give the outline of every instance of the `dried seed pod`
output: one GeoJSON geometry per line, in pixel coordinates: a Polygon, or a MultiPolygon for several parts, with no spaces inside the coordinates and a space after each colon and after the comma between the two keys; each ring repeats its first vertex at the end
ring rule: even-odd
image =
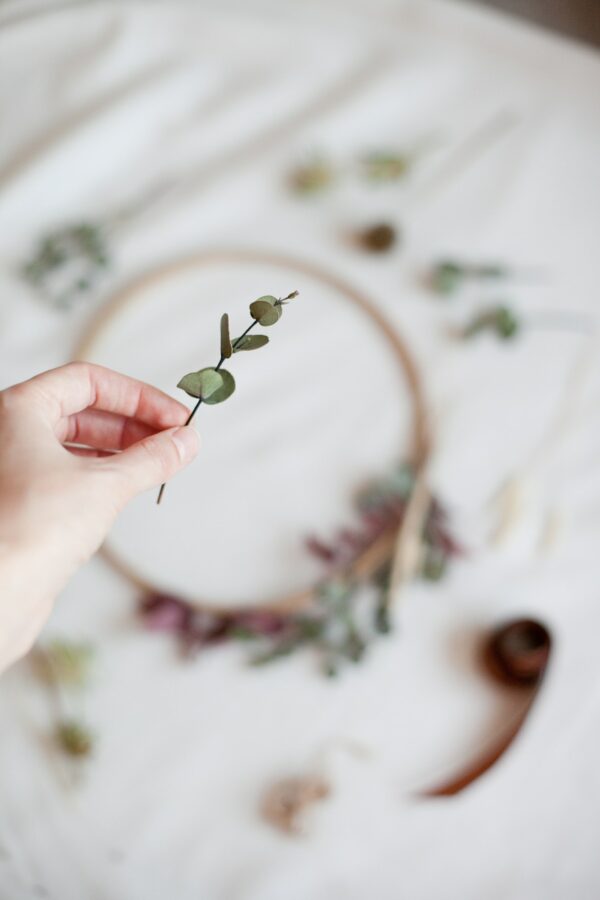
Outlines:
{"type": "Polygon", "coordinates": [[[377,253],[385,252],[390,249],[397,241],[397,232],[395,228],[388,223],[379,223],[368,227],[361,232],[358,237],[361,246],[367,251],[377,253]]]}
{"type": "Polygon", "coordinates": [[[75,720],[67,720],[59,723],[56,730],[56,738],[59,745],[64,752],[71,756],[78,757],[84,757],[91,754],[93,747],[93,738],[87,727],[83,724],[75,720]]]}
{"type": "Polygon", "coordinates": [[[330,786],[322,776],[311,774],[303,776],[290,777],[274,783],[266,792],[261,802],[261,815],[272,826],[288,834],[297,834],[301,832],[299,817],[311,805],[327,797],[330,793],[330,786]]]}

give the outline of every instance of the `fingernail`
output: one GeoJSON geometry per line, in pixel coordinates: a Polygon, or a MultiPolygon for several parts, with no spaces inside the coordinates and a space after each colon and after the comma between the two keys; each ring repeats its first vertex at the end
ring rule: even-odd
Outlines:
{"type": "Polygon", "coordinates": [[[198,434],[194,428],[190,426],[182,426],[172,432],[172,439],[177,449],[181,462],[187,462],[194,458],[198,452],[200,443],[198,434]]]}

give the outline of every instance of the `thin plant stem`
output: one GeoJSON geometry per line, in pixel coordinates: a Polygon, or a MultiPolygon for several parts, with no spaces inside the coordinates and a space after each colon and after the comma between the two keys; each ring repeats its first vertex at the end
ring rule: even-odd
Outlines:
{"type": "MultiPolygon", "coordinates": [[[[258,320],[254,320],[247,328],[232,344],[232,350],[235,350],[240,343],[258,323],[258,320]]],[[[200,397],[187,419],[184,427],[189,425],[193,419],[202,403],[202,397],[200,397]]],[[[164,483],[160,486],[156,502],[158,506],[160,504],[166,487],[166,483],[164,483]]],[[[225,357],[222,355],[219,361],[215,368],[215,371],[219,371],[225,361],[225,357]]]]}

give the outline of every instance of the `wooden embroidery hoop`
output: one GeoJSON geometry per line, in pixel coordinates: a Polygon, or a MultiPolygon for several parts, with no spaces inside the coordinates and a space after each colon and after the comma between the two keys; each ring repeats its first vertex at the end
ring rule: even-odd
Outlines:
{"type": "MultiPolygon", "coordinates": [[[[203,250],[180,259],[165,263],[136,278],[116,293],[101,309],[84,332],[74,351],[74,359],[83,361],[87,359],[104,329],[139,293],[184,271],[206,265],[240,263],[263,263],[308,276],[332,288],[360,309],[371,321],[385,339],[403,373],[411,404],[411,434],[407,458],[418,472],[422,470],[429,455],[430,441],[427,412],[420,376],[415,362],[404,341],[372,301],[362,292],[339,276],[322,269],[319,265],[283,254],[247,249],[232,248],[203,250]]],[[[397,538],[397,528],[381,534],[355,561],[347,572],[358,579],[363,579],[378,569],[393,553],[397,538]]],[[[114,570],[144,593],[160,593],[159,589],[123,560],[107,541],[101,549],[101,555],[114,570]]],[[[314,589],[309,588],[260,605],[260,609],[291,613],[309,605],[314,596],[314,589]]],[[[234,612],[250,608],[233,603],[217,606],[220,611],[234,612]]],[[[199,608],[216,609],[215,605],[203,598],[191,601],[199,608]]]]}

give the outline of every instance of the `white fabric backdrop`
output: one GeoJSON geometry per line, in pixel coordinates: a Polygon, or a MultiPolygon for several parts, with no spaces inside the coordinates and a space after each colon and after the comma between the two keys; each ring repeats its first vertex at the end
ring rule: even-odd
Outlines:
{"type": "Polygon", "coordinates": [[[435,418],[437,445],[432,476],[474,552],[439,586],[414,585],[405,596],[401,628],[335,684],[322,681],[305,655],[260,672],[245,670],[238,648],[212,651],[189,667],[176,663],[168,640],[145,634],[132,622],[133,591],[96,559],[74,579],[58,605],[47,633],[89,637],[99,644],[98,670],[87,708],[102,738],[88,777],[77,792],[65,791],[41,739],[48,713],[24,669],[16,667],[0,683],[0,895],[13,900],[38,896],[57,898],[259,900],[440,898],[444,900],[593,898],[598,894],[600,660],[597,648],[600,498],[598,470],[600,373],[594,339],[538,328],[508,347],[484,340],[466,347],[449,343],[443,327],[470,314],[476,293],[442,308],[420,286],[419,273],[441,253],[504,259],[543,270],[543,281],[506,289],[525,318],[553,308],[597,315],[597,246],[600,227],[600,62],[593,52],[469,6],[446,2],[261,2],[29,4],[0,3],[2,58],[0,77],[2,267],[0,275],[0,383],[7,384],[66,359],[101,297],[66,316],[44,307],[14,275],[14,266],[45,224],[111,209],[164,168],[206,164],[210,179],[130,230],[119,244],[119,268],[103,295],[150,266],[208,245],[240,245],[284,251],[319,261],[365,288],[409,340],[421,364],[435,418]],[[435,133],[443,138],[421,177],[488,117],[505,108],[517,114],[516,128],[465,172],[418,200],[409,188],[372,196],[350,185],[316,204],[297,202],[282,187],[285,172],[306,148],[323,148],[344,159],[372,146],[435,133]],[[525,731],[496,768],[465,794],[447,801],[418,801],[413,791],[462,765],[513,709],[513,698],[489,686],[476,670],[476,639],[480,631],[512,613],[531,613],[549,622],[556,640],[553,664],[525,731]],[[260,823],[255,809],[262,790],[273,778],[307,769],[325,743],[337,738],[356,740],[371,751],[366,761],[331,754],[332,799],[311,813],[307,837],[292,842],[260,823]],[[403,251],[386,259],[364,258],[340,241],[339,228],[383,214],[397,216],[406,229],[403,251]],[[267,147],[233,162],[232,149],[339,82],[349,88],[330,109],[293,124],[267,147]],[[528,469],[520,524],[501,548],[486,540],[494,526],[493,495],[512,473],[528,469]],[[544,551],[543,532],[550,512],[563,523],[559,542],[544,551]],[[562,421],[561,438],[547,441],[556,419],[562,421]]]}

